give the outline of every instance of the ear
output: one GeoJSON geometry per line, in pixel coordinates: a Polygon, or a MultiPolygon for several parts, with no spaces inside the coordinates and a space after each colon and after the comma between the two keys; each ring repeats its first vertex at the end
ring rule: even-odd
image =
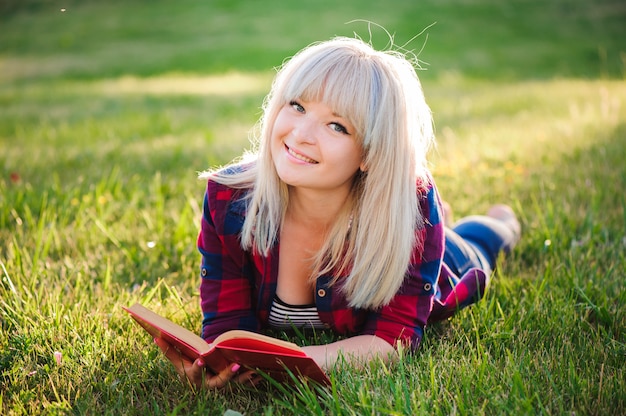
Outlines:
{"type": "Polygon", "coordinates": [[[364,161],[360,164],[359,168],[361,172],[367,172],[368,168],[364,161]]]}

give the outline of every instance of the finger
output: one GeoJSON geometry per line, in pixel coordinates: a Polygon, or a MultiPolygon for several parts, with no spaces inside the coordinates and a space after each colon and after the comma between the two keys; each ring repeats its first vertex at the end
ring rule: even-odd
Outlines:
{"type": "Polygon", "coordinates": [[[263,381],[263,377],[260,375],[255,373],[255,374],[252,375],[249,382],[252,386],[257,386],[259,383],[263,381]]]}
{"type": "Polygon", "coordinates": [[[204,363],[199,359],[193,362],[185,356],[179,351],[164,340],[156,338],[155,341],[166,357],[174,366],[175,369],[178,374],[181,381],[190,383],[198,387],[202,387],[203,383],[204,363]]]}
{"type": "Polygon", "coordinates": [[[259,380],[260,376],[253,370],[247,370],[237,375],[235,379],[236,382],[244,384],[250,384],[255,385],[259,380]]]}
{"type": "Polygon", "coordinates": [[[209,388],[216,389],[222,388],[232,380],[236,375],[240,368],[240,364],[231,364],[218,373],[213,376],[205,377],[205,386],[209,388]]]}
{"type": "Polygon", "coordinates": [[[204,363],[200,358],[192,362],[175,348],[165,341],[155,337],[155,342],[159,347],[167,358],[174,366],[182,381],[187,381],[197,387],[206,387],[214,389],[218,389],[224,387],[236,374],[239,370],[240,366],[236,364],[229,365],[220,372],[214,375],[210,375],[210,371],[205,371],[204,363]]]}

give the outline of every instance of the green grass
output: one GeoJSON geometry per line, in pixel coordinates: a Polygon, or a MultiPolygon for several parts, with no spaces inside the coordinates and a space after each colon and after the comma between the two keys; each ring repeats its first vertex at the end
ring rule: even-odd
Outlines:
{"type": "MultiPolygon", "coordinates": [[[[626,289],[626,88],[625,7],[618,1],[480,1],[310,2],[287,7],[280,1],[106,1],[67,1],[63,13],[56,1],[0,1],[0,261],[0,414],[222,414],[228,409],[255,414],[626,414],[626,289]],[[377,362],[365,369],[340,368],[331,373],[332,389],[319,391],[305,385],[229,388],[222,392],[194,392],[180,382],[151,341],[120,308],[139,300],[196,332],[200,325],[197,289],[199,256],[195,248],[203,186],[195,173],[240,155],[270,82],[273,67],[306,44],[338,34],[369,37],[367,25],[354,19],[371,20],[389,29],[400,45],[435,23],[406,47],[417,51],[427,70],[420,72],[427,98],[433,109],[439,144],[431,159],[440,190],[459,216],[482,211],[495,202],[510,202],[520,216],[525,234],[518,249],[500,265],[485,300],[445,323],[429,327],[422,349],[389,369],[377,362]],[[63,353],[60,366],[54,352],[63,353]]],[[[383,46],[388,39],[382,30],[372,27],[373,43],[383,46]]],[[[329,334],[318,334],[318,339],[294,338],[303,343],[328,340],[329,334]]]]}

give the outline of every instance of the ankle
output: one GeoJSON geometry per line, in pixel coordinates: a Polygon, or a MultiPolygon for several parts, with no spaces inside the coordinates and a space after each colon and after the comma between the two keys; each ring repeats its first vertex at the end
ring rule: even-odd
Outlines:
{"type": "Polygon", "coordinates": [[[507,205],[503,204],[495,204],[488,210],[487,215],[488,216],[503,222],[503,223],[513,231],[515,238],[515,242],[519,241],[521,234],[521,225],[515,213],[512,208],[507,205]]]}

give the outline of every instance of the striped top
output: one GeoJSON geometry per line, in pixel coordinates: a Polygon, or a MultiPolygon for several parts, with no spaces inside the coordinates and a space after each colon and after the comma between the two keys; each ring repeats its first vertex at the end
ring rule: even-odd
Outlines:
{"type": "Polygon", "coordinates": [[[318,314],[317,308],[315,304],[301,305],[291,305],[284,302],[276,295],[270,309],[269,316],[269,325],[277,329],[309,328],[323,329],[325,327],[318,314]]]}

